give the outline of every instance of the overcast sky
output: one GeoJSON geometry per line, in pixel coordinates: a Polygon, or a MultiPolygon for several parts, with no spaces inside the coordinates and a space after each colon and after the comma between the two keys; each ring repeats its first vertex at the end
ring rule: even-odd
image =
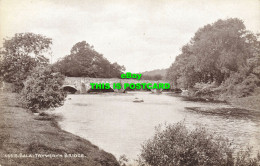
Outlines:
{"type": "Polygon", "coordinates": [[[139,72],[156,69],[168,68],[180,52],[180,48],[187,43],[197,30],[204,25],[215,22],[219,19],[224,19],[236,17],[242,19],[248,29],[254,32],[260,32],[260,0],[166,0],[160,0],[140,1],[130,0],[122,1],[108,0],[104,1],[98,0],[60,0],[0,0],[0,46],[4,37],[11,37],[16,33],[27,32],[31,32],[44,35],[53,39],[53,44],[52,48],[54,57],[53,62],[69,54],[70,50],[75,43],[85,40],[89,44],[94,46],[95,50],[104,55],[109,61],[118,63],[125,66],[128,72],[139,72]]]}

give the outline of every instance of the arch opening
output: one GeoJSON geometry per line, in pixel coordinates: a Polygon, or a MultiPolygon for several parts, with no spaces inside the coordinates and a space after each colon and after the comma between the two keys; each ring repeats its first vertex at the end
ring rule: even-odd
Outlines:
{"type": "Polygon", "coordinates": [[[62,89],[66,92],[71,94],[75,94],[77,91],[77,89],[71,86],[64,86],[62,89]]]}

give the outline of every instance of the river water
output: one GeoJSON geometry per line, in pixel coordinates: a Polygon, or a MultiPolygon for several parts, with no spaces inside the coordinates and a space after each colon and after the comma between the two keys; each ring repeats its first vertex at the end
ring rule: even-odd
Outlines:
{"type": "Polygon", "coordinates": [[[229,116],[206,115],[186,110],[185,107],[221,108],[226,108],[231,106],[221,103],[210,103],[183,101],[181,97],[170,96],[165,93],[160,94],[160,95],[147,92],[131,92],[126,94],[117,94],[113,93],[81,95],[69,95],[63,106],[55,109],[55,113],[59,114],[63,116],[63,120],[59,122],[62,129],[85,138],[102,149],[115,155],[117,158],[124,154],[131,159],[136,159],[138,154],[140,153],[141,144],[146,140],[152,137],[155,131],[155,126],[166,123],[175,123],[185,120],[184,122],[190,129],[199,124],[220,135],[233,140],[236,145],[240,144],[254,146],[254,150],[260,149],[260,122],[247,118],[240,118],[229,116]],[[145,101],[141,103],[133,102],[136,97],[145,101]]]}

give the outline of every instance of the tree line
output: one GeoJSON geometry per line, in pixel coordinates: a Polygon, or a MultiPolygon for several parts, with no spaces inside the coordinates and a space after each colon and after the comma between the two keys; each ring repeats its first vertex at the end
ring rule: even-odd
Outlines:
{"type": "Polygon", "coordinates": [[[188,43],[181,48],[181,54],[177,56],[174,63],[170,67],[167,72],[167,79],[173,81],[175,85],[186,89],[193,88],[198,83],[213,83],[219,86],[221,85],[226,88],[225,90],[231,91],[244,89],[244,93],[241,94],[241,96],[247,95],[253,91],[255,87],[258,87],[260,82],[260,49],[259,34],[255,34],[247,30],[242,20],[234,18],[223,20],[218,20],[212,24],[208,24],[198,30],[188,43]],[[230,86],[228,90],[226,86],[230,86]]]}
{"type": "Polygon", "coordinates": [[[82,41],[75,44],[72,48],[69,55],[66,56],[54,64],[54,67],[60,72],[66,76],[73,77],[89,77],[98,78],[96,77],[103,78],[111,78],[118,77],[118,79],[124,70],[125,72],[125,67],[120,65],[117,63],[111,63],[101,54],[96,51],[93,46],[89,45],[86,41],[82,41]]]}
{"type": "Polygon", "coordinates": [[[0,52],[0,82],[12,83],[12,91],[19,93],[21,97],[20,99],[22,104],[27,108],[35,111],[40,109],[61,106],[66,96],[65,92],[61,89],[62,87],[65,76],[78,77],[102,77],[106,78],[115,77],[119,77],[126,68],[116,63],[111,63],[101,54],[94,50],[94,47],[84,41],[76,43],[72,48],[70,54],[64,57],[64,58],[53,64],[49,64],[49,59],[52,55],[51,44],[52,46],[52,39],[40,34],[28,33],[17,33],[11,38],[4,39],[4,42],[0,52]]]}

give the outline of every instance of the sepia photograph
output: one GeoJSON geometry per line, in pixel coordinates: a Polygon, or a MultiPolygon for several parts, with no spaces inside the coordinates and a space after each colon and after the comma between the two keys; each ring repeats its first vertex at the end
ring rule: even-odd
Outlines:
{"type": "Polygon", "coordinates": [[[260,0],[85,0],[0,0],[0,166],[260,166],[260,0]]]}

